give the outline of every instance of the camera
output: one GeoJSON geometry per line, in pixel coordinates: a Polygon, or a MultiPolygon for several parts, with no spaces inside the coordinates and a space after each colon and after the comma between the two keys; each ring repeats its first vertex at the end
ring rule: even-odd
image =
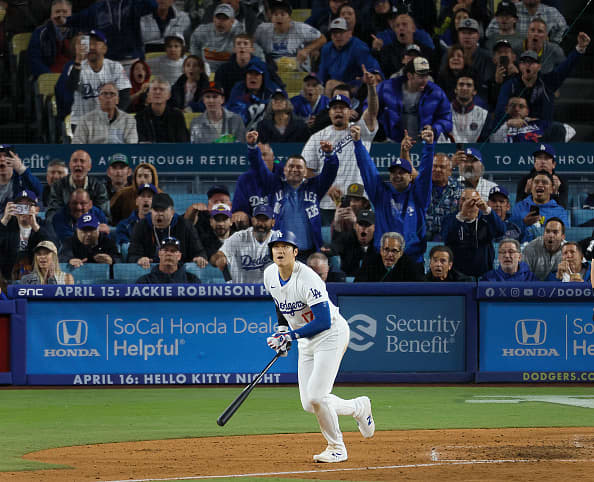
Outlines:
{"type": "Polygon", "coordinates": [[[30,212],[30,205],[28,204],[15,204],[15,206],[17,214],[29,214],[30,212]]]}
{"type": "Polygon", "coordinates": [[[341,198],[340,207],[342,208],[346,208],[350,206],[350,200],[349,196],[344,196],[341,198]]]}

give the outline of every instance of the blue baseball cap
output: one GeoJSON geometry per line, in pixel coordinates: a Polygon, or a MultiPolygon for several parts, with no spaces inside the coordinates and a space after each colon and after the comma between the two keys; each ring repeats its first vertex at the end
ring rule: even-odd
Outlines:
{"type": "Polygon", "coordinates": [[[288,99],[288,97],[287,92],[280,88],[277,88],[272,95],[272,97],[276,96],[277,95],[281,95],[283,98],[288,99]]]}
{"type": "Polygon", "coordinates": [[[160,243],[159,249],[162,249],[168,246],[172,246],[176,248],[179,251],[181,251],[181,247],[180,243],[178,239],[170,236],[163,239],[160,243]]]}
{"type": "Polygon", "coordinates": [[[464,151],[464,152],[467,156],[471,156],[476,158],[476,159],[482,163],[483,161],[482,156],[479,150],[475,148],[467,147],[464,151]]]}
{"type": "Polygon", "coordinates": [[[395,167],[399,167],[403,169],[410,174],[412,171],[412,167],[411,163],[407,160],[403,158],[398,158],[396,159],[391,161],[389,169],[390,170],[395,167]]]}
{"type": "Polygon", "coordinates": [[[77,228],[80,229],[90,228],[97,229],[100,223],[96,215],[92,212],[87,212],[79,217],[77,221],[77,228]]]}
{"type": "Polygon", "coordinates": [[[91,36],[95,37],[107,45],[108,43],[106,35],[101,31],[99,30],[94,30],[96,29],[89,31],[89,36],[91,36]]]}
{"type": "Polygon", "coordinates": [[[273,210],[270,206],[265,204],[262,204],[257,206],[253,209],[253,213],[252,216],[255,217],[259,215],[262,215],[267,217],[271,220],[274,216],[273,210]]]}
{"type": "Polygon", "coordinates": [[[498,185],[490,189],[488,199],[492,201],[492,197],[498,194],[500,194],[504,196],[509,200],[509,194],[507,190],[503,187],[498,185]]]}
{"type": "Polygon", "coordinates": [[[256,63],[253,62],[248,65],[246,72],[256,72],[262,75],[264,74],[264,69],[256,63]]]}
{"type": "Polygon", "coordinates": [[[21,191],[15,196],[13,200],[16,202],[20,201],[24,199],[27,199],[31,201],[35,204],[37,204],[38,200],[38,199],[37,195],[32,191],[26,189],[21,191]]]}
{"type": "Polygon", "coordinates": [[[350,99],[346,96],[340,94],[336,94],[329,102],[330,107],[335,104],[338,103],[342,103],[346,105],[347,107],[351,108],[351,104],[350,99]]]}
{"type": "Polygon", "coordinates": [[[137,194],[139,194],[145,190],[149,190],[153,192],[155,194],[159,193],[158,192],[157,188],[153,184],[147,183],[140,185],[138,188],[137,194]]]}
{"type": "Polygon", "coordinates": [[[551,145],[547,144],[540,144],[538,148],[533,152],[533,156],[537,156],[536,155],[541,153],[545,153],[552,157],[554,160],[556,155],[554,148],[551,145]]]}

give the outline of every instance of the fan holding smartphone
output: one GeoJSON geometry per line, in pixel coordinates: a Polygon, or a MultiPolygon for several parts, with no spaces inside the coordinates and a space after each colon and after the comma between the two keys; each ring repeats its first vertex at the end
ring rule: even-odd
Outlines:
{"type": "Polygon", "coordinates": [[[6,144],[0,144],[0,216],[4,214],[5,209],[7,202],[11,199],[16,198],[19,193],[24,190],[29,190],[35,193],[36,196],[40,196],[43,190],[43,188],[40,182],[23,163],[20,158],[15,152],[13,146],[6,144]]]}

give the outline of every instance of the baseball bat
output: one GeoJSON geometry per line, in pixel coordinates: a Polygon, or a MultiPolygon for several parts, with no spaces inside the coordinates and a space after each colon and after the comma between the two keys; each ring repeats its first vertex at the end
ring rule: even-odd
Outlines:
{"type": "Polygon", "coordinates": [[[278,359],[283,354],[279,350],[267,365],[251,383],[244,388],[242,392],[238,395],[218,418],[216,423],[220,426],[224,426],[244,402],[260,380],[278,359]]]}

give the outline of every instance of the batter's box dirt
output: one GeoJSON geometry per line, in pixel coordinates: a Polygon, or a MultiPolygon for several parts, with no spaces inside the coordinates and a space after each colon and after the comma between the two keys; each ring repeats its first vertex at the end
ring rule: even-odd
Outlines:
{"type": "Polygon", "coordinates": [[[304,434],[218,437],[134,442],[51,449],[26,455],[27,459],[68,466],[72,468],[25,472],[0,473],[0,480],[23,482],[99,482],[130,479],[149,480],[218,476],[240,476],[250,474],[265,474],[271,477],[365,482],[402,480],[481,481],[591,480],[594,472],[594,456],[593,451],[594,427],[584,428],[391,431],[377,431],[373,439],[363,440],[359,433],[344,433],[349,453],[348,461],[337,464],[315,464],[311,456],[325,448],[321,434],[304,434]]]}

